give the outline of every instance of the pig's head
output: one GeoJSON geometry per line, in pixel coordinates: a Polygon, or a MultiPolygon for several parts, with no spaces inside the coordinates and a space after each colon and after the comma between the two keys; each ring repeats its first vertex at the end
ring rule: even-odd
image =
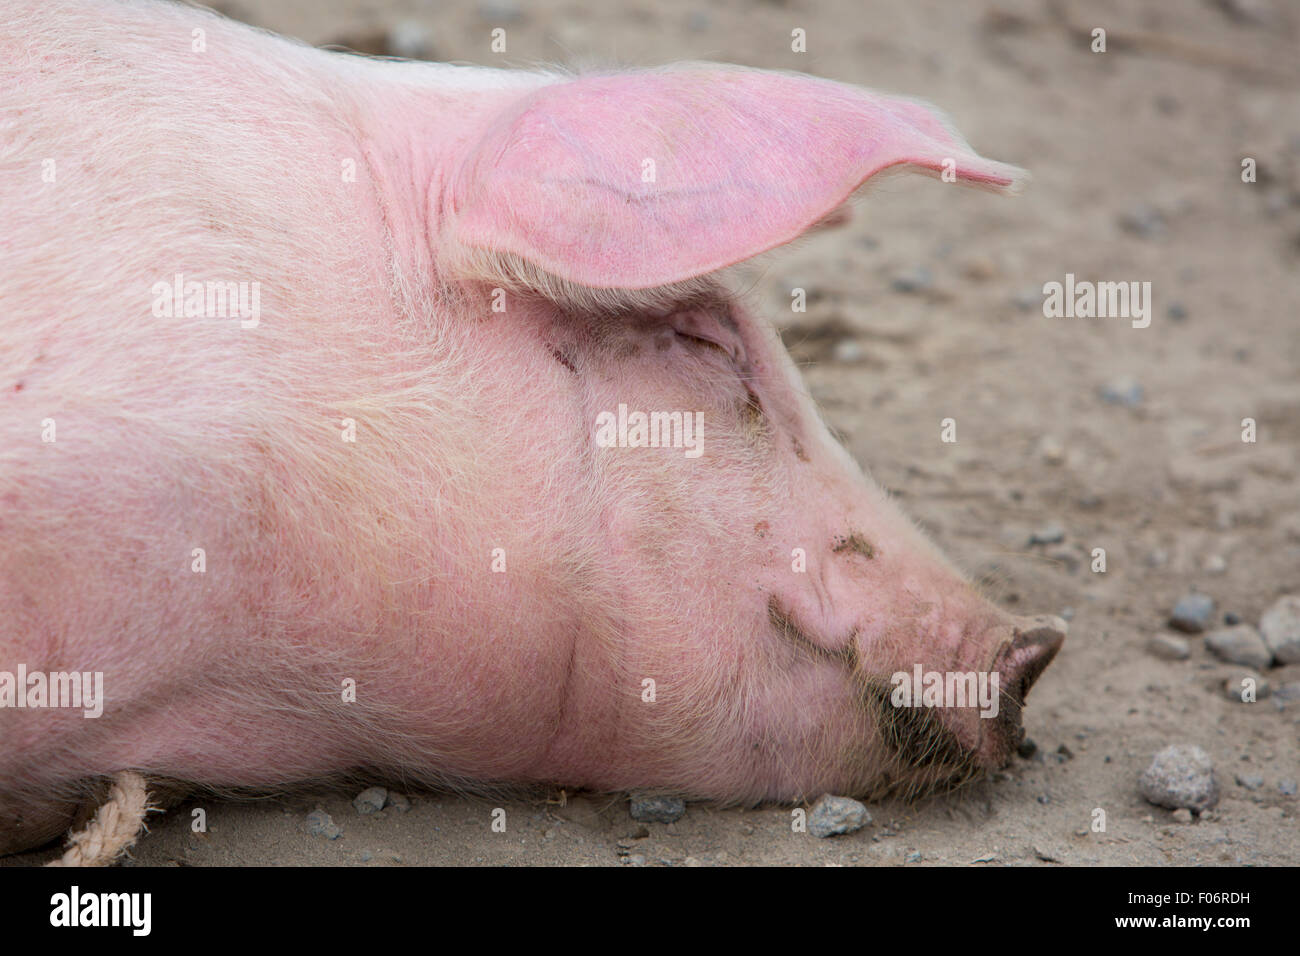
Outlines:
{"type": "Polygon", "coordinates": [[[872,175],[900,167],[995,191],[1012,192],[1024,178],[1020,170],[980,158],[927,106],[807,77],[693,65],[646,73],[586,77],[544,86],[490,119],[454,163],[435,177],[429,200],[437,267],[449,287],[488,310],[493,289],[505,289],[505,308],[490,321],[527,329],[526,346],[546,369],[544,399],[579,422],[569,452],[577,488],[539,507],[564,509],[580,540],[565,547],[581,632],[567,698],[602,702],[572,711],[548,774],[612,788],[659,784],[726,799],[798,799],[826,790],[870,794],[944,784],[1004,763],[1021,738],[1020,712],[1027,691],[1061,646],[1066,627],[1058,618],[1011,618],[976,592],[862,471],[822,422],[772,324],[743,308],[717,272],[794,239],[833,216],[872,175]]]}

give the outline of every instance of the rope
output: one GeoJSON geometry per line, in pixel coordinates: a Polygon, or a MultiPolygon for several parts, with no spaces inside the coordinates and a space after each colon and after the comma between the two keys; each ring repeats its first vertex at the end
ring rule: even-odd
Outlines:
{"type": "Polygon", "coordinates": [[[92,820],[80,831],[70,835],[68,839],[68,848],[60,859],[50,862],[48,866],[108,866],[134,844],[145,828],[144,822],[145,814],[150,810],[149,797],[144,778],[135,772],[123,771],[114,776],[108,801],[99,807],[92,820]]]}

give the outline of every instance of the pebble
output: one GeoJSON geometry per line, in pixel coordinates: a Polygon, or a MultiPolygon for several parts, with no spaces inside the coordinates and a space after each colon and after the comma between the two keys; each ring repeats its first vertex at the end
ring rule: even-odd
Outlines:
{"type": "Polygon", "coordinates": [[[434,55],[431,32],[424,24],[417,20],[408,19],[399,21],[392,26],[388,32],[386,45],[391,55],[408,59],[432,59],[434,55]]]}
{"type": "Polygon", "coordinates": [[[1038,450],[1044,462],[1051,465],[1060,465],[1066,461],[1066,452],[1059,440],[1052,436],[1045,436],[1039,441],[1038,450]]]}
{"type": "Polygon", "coordinates": [[[1021,311],[1027,312],[1032,310],[1036,307],[1041,307],[1044,301],[1042,292],[1037,288],[1021,290],[1014,295],[1012,299],[1012,304],[1021,311]]]}
{"type": "Polygon", "coordinates": [[[1164,233],[1166,224],[1163,214],[1152,206],[1145,203],[1139,203],[1120,215],[1119,224],[1123,230],[1141,238],[1151,238],[1164,233]]]}
{"type": "Polygon", "coordinates": [[[897,292],[910,294],[924,292],[933,287],[933,277],[931,271],[926,266],[920,266],[910,271],[894,277],[891,283],[892,289],[897,292]]]}
{"type": "Polygon", "coordinates": [[[1278,786],[1279,790],[1283,795],[1293,797],[1297,795],[1297,782],[1292,779],[1286,779],[1279,782],[1278,786]]]}
{"type": "Polygon", "coordinates": [[[1272,663],[1273,654],[1256,628],[1248,624],[1239,624],[1233,627],[1215,630],[1208,633],[1205,638],[1205,646],[1219,658],[1229,663],[1239,664],[1258,669],[1265,669],[1272,663]]]}
{"type": "Polygon", "coordinates": [[[482,19],[492,22],[507,22],[517,20],[523,15],[519,5],[512,0],[479,0],[477,7],[478,14],[482,19]]]}
{"type": "Polygon", "coordinates": [[[1227,562],[1221,555],[1213,554],[1208,556],[1203,565],[1204,571],[1208,574],[1216,575],[1224,573],[1227,569],[1227,562]]]}
{"type": "Polygon", "coordinates": [[[1159,658],[1170,660],[1187,660],[1190,655],[1190,644],[1186,638],[1174,635],[1157,634],[1148,641],[1147,648],[1150,653],[1159,658]]]}
{"type": "Polygon", "coordinates": [[[411,803],[408,797],[399,793],[389,793],[386,806],[393,809],[397,812],[404,813],[409,811],[411,807],[411,803]]]}
{"type": "Polygon", "coordinates": [[[1300,681],[1292,681],[1279,686],[1274,694],[1275,699],[1281,701],[1287,701],[1300,700],[1300,681]]]}
{"type": "Polygon", "coordinates": [[[1226,626],[1235,626],[1243,622],[1239,614],[1230,611],[1223,614],[1223,621],[1226,626]]]}
{"type": "Polygon", "coordinates": [[[1133,378],[1120,378],[1099,386],[1098,393],[1102,400],[1110,404],[1122,405],[1128,407],[1136,407],[1142,403],[1144,396],[1144,390],[1142,385],[1133,378]]]}
{"type": "Polygon", "coordinates": [[[1193,821],[1192,811],[1186,808],[1179,808],[1173,812],[1172,816],[1174,821],[1181,824],[1191,824],[1193,821]]]}
{"type": "Polygon", "coordinates": [[[918,851],[912,851],[905,856],[905,863],[920,863],[922,859],[922,854],[918,851]]]}
{"type": "Polygon", "coordinates": [[[1264,784],[1264,778],[1260,775],[1236,775],[1235,780],[1238,785],[1248,790],[1252,791],[1260,789],[1264,784]]]}
{"type": "Polygon", "coordinates": [[[1169,305],[1167,312],[1168,318],[1175,321],[1184,321],[1188,316],[1188,309],[1181,303],[1176,302],[1169,305]]]}
{"type": "Polygon", "coordinates": [[[1253,672],[1243,671],[1232,675],[1225,680],[1223,686],[1223,691],[1226,697],[1231,700],[1244,703],[1249,702],[1243,699],[1243,694],[1245,689],[1244,680],[1248,678],[1254,681],[1254,700],[1259,701],[1268,697],[1271,689],[1269,681],[1265,678],[1253,672]]]}
{"type": "Polygon", "coordinates": [[[683,800],[675,797],[633,795],[630,801],[629,811],[632,819],[642,822],[673,823],[684,815],[686,808],[683,800]]]}
{"type": "Polygon", "coordinates": [[[312,835],[323,836],[330,840],[335,840],[341,836],[342,831],[333,821],[330,815],[322,810],[315,810],[307,815],[306,822],[308,830],[312,835]]]}
{"type": "Polygon", "coordinates": [[[1190,633],[1201,633],[1205,628],[1214,613],[1215,601],[1208,595],[1195,592],[1191,592],[1178,599],[1168,624],[1173,628],[1190,633]]]}
{"type": "Polygon", "coordinates": [[[1017,752],[1020,757],[1024,759],[1029,759],[1033,757],[1037,751],[1037,744],[1031,738],[1025,737],[1020,743],[1017,748],[1017,752]]]}
{"type": "Polygon", "coordinates": [[[374,814],[383,808],[388,798],[388,792],[383,787],[372,787],[363,791],[354,798],[352,804],[357,813],[364,815],[374,814]]]}
{"type": "Polygon", "coordinates": [[[1300,663],[1300,595],[1288,595],[1278,599],[1261,617],[1259,627],[1263,639],[1272,652],[1279,664],[1300,663]]]}
{"type": "Polygon", "coordinates": [[[1194,745],[1172,745],[1164,748],[1155,755],[1150,765],[1139,778],[1138,789],[1143,798],[1154,804],[1172,809],[1185,808],[1199,810],[1208,809],[1218,803],[1219,788],[1214,775],[1212,762],[1209,756],[1201,747],[1194,745]]]}
{"type": "Polygon", "coordinates": [[[872,818],[864,804],[850,798],[826,794],[817,800],[808,816],[808,829],[814,836],[822,838],[851,833],[861,829],[872,822],[872,818]]]}
{"type": "Polygon", "coordinates": [[[1059,524],[1052,522],[1040,529],[1032,532],[1028,540],[1028,545],[1044,545],[1060,543],[1065,537],[1065,531],[1059,524]]]}
{"type": "Polygon", "coordinates": [[[835,361],[851,364],[861,362],[865,355],[865,351],[861,343],[853,339],[844,339],[837,342],[833,349],[833,357],[835,361]]]}

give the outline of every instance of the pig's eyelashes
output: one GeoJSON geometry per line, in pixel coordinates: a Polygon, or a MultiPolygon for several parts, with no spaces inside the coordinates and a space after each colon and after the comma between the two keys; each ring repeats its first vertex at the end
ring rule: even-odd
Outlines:
{"type": "Polygon", "coordinates": [[[714,350],[723,354],[730,360],[734,361],[736,357],[734,350],[708,338],[688,332],[676,330],[677,337],[696,347],[702,347],[714,350]]]}

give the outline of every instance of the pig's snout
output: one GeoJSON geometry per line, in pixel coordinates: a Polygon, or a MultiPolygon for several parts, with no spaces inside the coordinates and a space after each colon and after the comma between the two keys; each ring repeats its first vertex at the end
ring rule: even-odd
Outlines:
{"type": "Polygon", "coordinates": [[[1068,630],[1067,622],[1053,615],[1015,618],[1000,629],[1008,633],[998,644],[989,671],[999,675],[1000,688],[999,692],[1000,704],[997,715],[989,723],[981,737],[979,756],[987,765],[1000,766],[1005,763],[1024,737],[1021,715],[1028,692],[1062,647],[1068,630]]]}

